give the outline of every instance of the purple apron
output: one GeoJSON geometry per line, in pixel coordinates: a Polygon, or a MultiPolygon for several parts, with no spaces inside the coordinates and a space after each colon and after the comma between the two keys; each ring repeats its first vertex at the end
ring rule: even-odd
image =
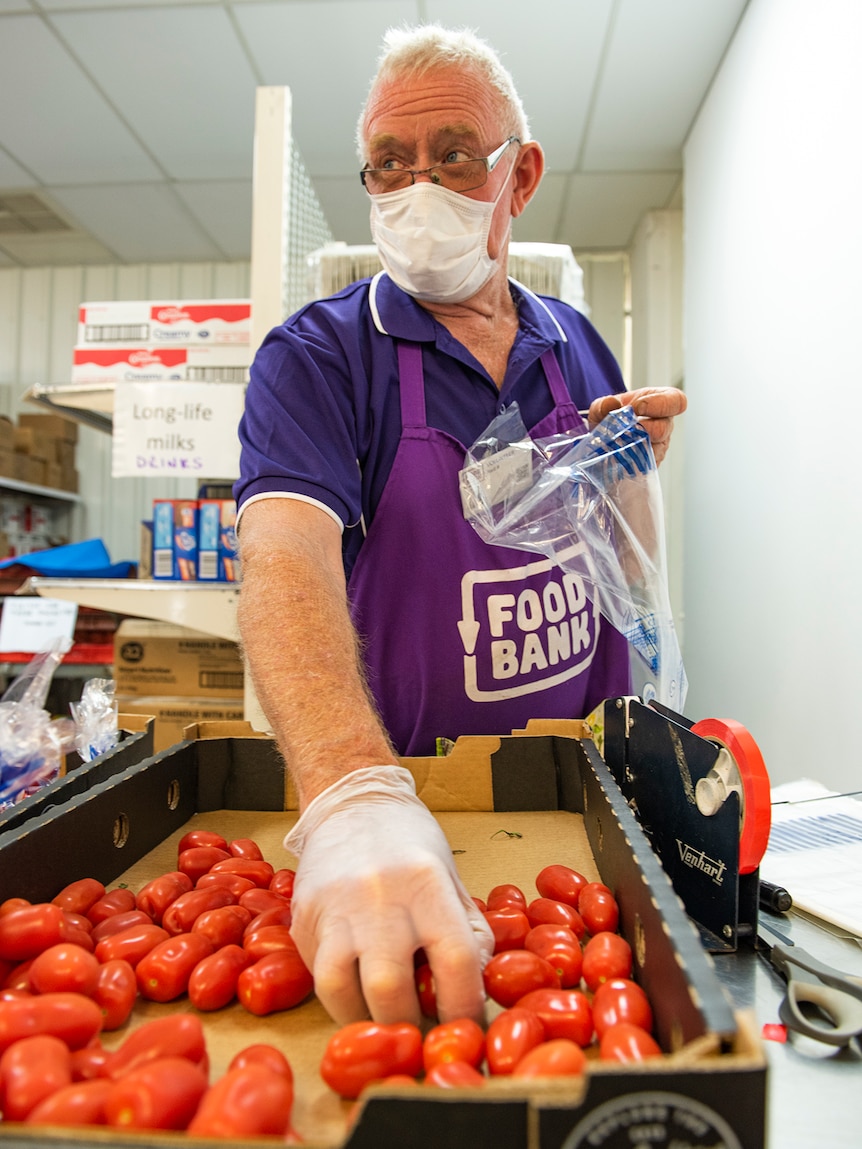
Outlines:
{"type": "MultiPolygon", "coordinates": [[[[581,718],[603,699],[629,690],[629,653],[626,641],[599,613],[585,593],[583,581],[538,554],[485,544],[463,516],[458,483],[467,448],[451,435],[427,426],[421,345],[398,342],[402,432],[392,470],[348,584],[352,616],[361,639],[369,685],[385,725],[400,755],[434,755],[437,737],[453,739],[466,734],[508,734],[534,717],[581,718]]],[[[541,360],[556,407],[529,432],[536,438],[585,427],[568,391],[552,349],[541,360]]]]}

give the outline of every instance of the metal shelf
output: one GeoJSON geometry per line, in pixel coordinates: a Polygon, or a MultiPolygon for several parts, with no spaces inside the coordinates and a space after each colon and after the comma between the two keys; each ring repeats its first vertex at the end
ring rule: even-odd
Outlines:
{"type": "Polygon", "coordinates": [[[65,384],[59,385],[33,384],[22,397],[27,401],[46,408],[82,424],[110,434],[113,428],[113,417],[114,383],[96,383],[92,384],[65,384]]]}
{"type": "Polygon", "coordinates": [[[21,481],[5,476],[0,476],[0,490],[12,491],[39,496],[52,500],[76,503],[81,502],[81,497],[78,493],[21,481]]]}

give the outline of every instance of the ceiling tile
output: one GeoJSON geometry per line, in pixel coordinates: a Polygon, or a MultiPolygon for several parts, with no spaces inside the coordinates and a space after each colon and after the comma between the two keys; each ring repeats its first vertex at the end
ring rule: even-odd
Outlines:
{"type": "Polygon", "coordinates": [[[187,208],[167,186],[153,185],[127,185],[114,187],[74,188],[53,188],[50,193],[86,229],[115,253],[120,262],[203,260],[222,258],[222,254],[191,216],[187,208]]]}
{"type": "Polygon", "coordinates": [[[114,262],[114,254],[88,234],[74,233],[69,235],[0,235],[0,250],[4,251],[11,263],[26,267],[63,266],[97,264],[114,262]]]}
{"type": "Polygon", "coordinates": [[[251,245],[252,182],[248,181],[179,183],[173,186],[176,191],[228,259],[250,259],[251,245]]]}
{"type": "Polygon", "coordinates": [[[0,146],[44,183],[79,183],[103,180],[130,181],[152,178],[158,173],[152,162],[42,20],[35,16],[3,17],[0,46],[0,146]]]}
{"type": "MultiPolygon", "coordinates": [[[[0,147],[0,188],[10,189],[16,187],[23,188],[32,184],[32,175],[19,165],[0,147]]],[[[2,128],[0,128],[0,134],[2,134],[2,128]]]]}
{"type": "Polygon", "coordinates": [[[170,177],[177,179],[218,179],[251,178],[252,165],[255,76],[225,9],[220,5],[135,8],[59,13],[52,17],[53,25],[90,74],[95,75],[106,96],[170,177]]]}
{"type": "Polygon", "coordinates": [[[609,174],[576,174],[569,177],[556,241],[568,243],[576,249],[626,248],[630,243],[638,223],[646,211],[665,207],[675,190],[678,180],[677,173],[613,173],[609,174]]]}

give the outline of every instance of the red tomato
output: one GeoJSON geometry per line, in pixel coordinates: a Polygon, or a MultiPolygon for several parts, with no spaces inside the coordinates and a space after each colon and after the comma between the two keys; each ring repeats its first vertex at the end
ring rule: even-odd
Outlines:
{"type": "Polygon", "coordinates": [[[59,1089],[48,1096],[31,1110],[27,1118],[27,1123],[39,1125],[78,1126],[104,1124],[104,1104],[113,1087],[113,1082],[106,1079],[75,1082],[59,1089]]]}
{"type": "Polygon", "coordinates": [[[629,1022],[648,1031],[652,1029],[653,1019],[652,1010],[645,991],[633,980],[622,978],[613,978],[601,984],[595,992],[592,1005],[596,1033],[600,1040],[607,1029],[619,1022],[629,1022]]]}
{"type": "Polygon", "coordinates": [[[587,1063],[586,1054],[577,1042],[564,1038],[555,1038],[547,1041],[531,1049],[522,1059],[510,1075],[514,1078],[522,1078],[576,1076],[584,1073],[587,1063]]]}
{"type": "Polygon", "coordinates": [[[232,891],[222,887],[210,887],[201,889],[193,889],[180,895],[165,911],[162,920],[162,927],[171,934],[176,935],[190,932],[197,917],[203,912],[236,903],[232,891]]]}
{"type": "Polygon", "coordinates": [[[72,1078],[74,1082],[90,1080],[105,1076],[109,1053],[96,1036],[84,1047],[71,1052],[72,1078]]]}
{"type": "Polygon", "coordinates": [[[93,953],[95,946],[90,931],[75,928],[67,919],[67,924],[64,936],[64,941],[77,945],[88,952],[93,953]]]}
{"type": "Polygon", "coordinates": [[[548,941],[544,942],[535,938],[531,951],[542,957],[553,967],[557,974],[562,988],[568,988],[580,986],[583,961],[583,954],[577,939],[570,943],[548,941]]]}
{"type": "Polygon", "coordinates": [[[13,912],[18,909],[23,908],[32,904],[29,900],[18,897],[12,897],[0,903],[0,916],[4,916],[9,913],[13,912]]]}
{"type": "Polygon", "coordinates": [[[205,1012],[220,1009],[235,999],[239,974],[253,962],[253,957],[238,944],[226,944],[202,959],[196,964],[189,978],[187,989],[189,1000],[194,1007],[205,1012]]]}
{"type": "Polygon", "coordinates": [[[527,903],[526,896],[519,886],[511,883],[503,883],[492,888],[485,900],[486,909],[496,909],[508,905],[525,910],[527,903]]]}
{"type": "Polygon", "coordinates": [[[437,1016],[436,988],[430,964],[426,961],[417,967],[414,972],[414,979],[421,1012],[424,1017],[436,1020],[437,1016]]]}
{"type": "Polygon", "coordinates": [[[504,950],[523,948],[525,938],[530,929],[530,923],[526,915],[522,910],[511,904],[506,904],[494,909],[487,910],[484,915],[494,935],[495,942],[494,953],[498,953],[504,950]]]}
{"type": "Polygon", "coordinates": [[[96,925],[116,914],[125,913],[136,910],[136,896],[131,889],[124,887],[118,887],[101,896],[87,911],[87,917],[92,925],[96,925]]]}
{"type": "Polygon", "coordinates": [[[578,911],[565,903],[551,899],[540,897],[530,902],[527,907],[526,914],[532,927],[542,924],[564,925],[573,931],[579,939],[586,931],[581,917],[578,911]]]}
{"type": "MultiPolygon", "coordinates": [[[[290,927],[292,923],[292,911],[289,903],[285,902],[282,906],[273,907],[256,914],[248,924],[244,932],[249,935],[266,926],[275,925],[290,927]]],[[[242,906],[243,911],[247,911],[247,907],[242,906]]]]}
{"type": "Polygon", "coordinates": [[[313,990],[313,977],[295,948],[270,953],[256,961],[240,973],[237,985],[237,996],[242,1005],[250,1012],[258,1016],[292,1008],[304,1000],[313,990]]]}
{"type": "Polygon", "coordinates": [[[275,871],[268,887],[272,892],[278,893],[287,898],[291,899],[295,883],[296,871],[290,868],[282,868],[275,871]]]}
{"type": "Polygon", "coordinates": [[[600,1040],[599,1052],[601,1059],[629,1063],[639,1062],[654,1057],[660,1057],[663,1052],[651,1034],[639,1026],[626,1022],[618,1022],[605,1030],[600,1040]]]}
{"type": "Polygon", "coordinates": [[[91,934],[93,930],[93,925],[88,918],[81,914],[64,910],[63,912],[70,927],[74,930],[82,931],[86,933],[91,934]]]}
{"type": "Polygon", "coordinates": [[[587,880],[582,874],[567,866],[560,864],[553,864],[545,867],[540,871],[535,880],[536,888],[540,896],[565,903],[578,910],[580,892],[587,884],[587,880]]]}
{"type": "Polygon", "coordinates": [[[517,1003],[517,1007],[533,1010],[541,1019],[547,1039],[567,1038],[584,1047],[591,1043],[594,1025],[590,1002],[584,993],[575,989],[538,989],[526,994],[517,1003]]]}
{"type": "Polygon", "coordinates": [[[589,989],[595,991],[602,982],[618,977],[629,978],[632,971],[632,953],[630,945],[621,935],[608,931],[600,931],[593,935],[584,947],[583,956],[583,979],[589,989]]]}
{"type": "Polygon", "coordinates": [[[467,1018],[460,1018],[436,1025],[426,1033],[423,1043],[423,1063],[426,1073],[435,1066],[445,1063],[464,1062],[475,1068],[482,1064],[485,1054],[485,1035],[483,1029],[474,1020],[467,1018]]]}
{"type": "Polygon", "coordinates": [[[70,943],[60,943],[45,950],[32,960],[29,975],[31,990],[37,993],[60,992],[74,992],[92,996],[99,980],[100,963],[92,953],[78,945],[70,943]]]}
{"type": "Polygon", "coordinates": [[[350,1100],[357,1098],[364,1087],[373,1082],[395,1074],[403,1074],[416,1079],[422,1070],[422,1036],[419,1028],[409,1023],[384,1024],[371,1021],[361,1021],[344,1025],[329,1039],[320,1066],[320,1073],[325,1083],[343,1098],[350,1100]]]}
{"type": "Polygon", "coordinates": [[[486,1079],[473,1065],[466,1061],[454,1061],[437,1063],[429,1070],[425,1077],[425,1085],[446,1088],[472,1088],[484,1086],[486,1079]]]}
{"type": "Polygon", "coordinates": [[[190,932],[204,933],[216,949],[226,945],[236,945],[241,943],[244,931],[253,918],[250,911],[238,905],[230,904],[202,912],[194,921],[190,932]]]}
{"type": "Polygon", "coordinates": [[[208,1137],[232,1140],[262,1135],[271,1135],[284,1139],[290,1128],[290,1119],[293,1102],[293,1081],[265,1064],[249,1063],[231,1068],[207,1091],[188,1127],[189,1135],[197,1137],[208,1137]]]}
{"type": "Polygon", "coordinates": [[[32,965],[32,959],[27,961],[16,963],[5,979],[3,985],[4,990],[9,990],[16,994],[30,994],[29,972],[32,965]]]}
{"type": "Polygon", "coordinates": [[[492,957],[485,967],[483,976],[486,994],[505,1008],[512,1006],[529,991],[547,987],[560,988],[559,978],[552,966],[543,957],[526,950],[506,950],[492,957]]]}
{"type": "Polygon", "coordinates": [[[249,879],[237,874],[216,873],[208,872],[200,877],[195,884],[195,888],[202,889],[214,886],[220,886],[228,889],[233,893],[237,903],[242,894],[251,889],[255,888],[255,883],[249,879]]]}
{"type": "Polygon", "coordinates": [[[122,959],[113,959],[100,966],[97,984],[92,996],[101,1009],[103,1015],[102,1030],[109,1031],[117,1029],[125,1023],[133,1010],[137,996],[137,983],[135,970],[130,963],[122,959]]]}
{"type": "Polygon", "coordinates": [[[105,886],[95,878],[82,878],[65,886],[51,901],[65,911],[86,915],[91,906],[105,894],[105,886]]]}
{"type": "Polygon", "coordinates": [[[545,1039],[544,1027],[540,1018],[533,1011],[514,1007],[500,1013],[493,1019],[488,1027],[486,1037],[486,1054],[489,1070],[492,1075],[509,1075],[526,1053],[545,1039]]]}
{"type": "Polygon", "coordinates": [[[103,938],[96,944],[95,956],[102,963],[116,959],[126,960],[134,967],[158,944],[170,937],[168,931],[154,923],[134,925],[103,938]]]}
{"type": "Polygon", "coordinates": [[[207,1059],[204,1030],[199,1017],[191,1013],[177,1013],[159,1017],[143,1023],[131,1032],[119,1047],[109,1055],[105,1067],[106,1076],[118,1078],[152,1060],[165,1058],[182,1057],[196,1065],[205,1066],[207,1059]]]}
{"type": "Polygon", "coordinates": [[[97,1004],[89,998],[77,993],[58,992],[31,996],[0,1002],[0,1053],[20,1038],[45,1034],[49,1034],[59,1038],[73,1050],[86,1045],[100,1031],[102,1018],[101,1012],[97,1004]]]}
{"type": "Polygon", "coordinates": [[[488,907],[487,902],[483,899],[473,896],[472,900],[475,905],[483,914],[488,911],[488,907]]]}
{"type": "Polygon", "coordinates": [[[266,888],[256,887],[241,895],[239,899],[239,904],[248,909],[255,915],[274,909],[284,910],[290,908],[290,901],[282,895],[266,888]]]}
{"type": "Polygon", "coordinates": [[[261,860],[231,857],[231,858],[218,862],[213,866],[211,873],[231,873],[246,877],[262,888],[267,888],[274,875],[274,869],[271,863],[261,860]]]}
{"type": "Polygon", "coordinates": [[[532,927],[525,938],[525,948],[539,952],[548,945],[558,943],[564,945],[578,944],[579,938],[570,927],[551,923],[542,923],[536,926],[532,927]]]}
{"type": "Polygon", "coordinates": [[[221,835],[216,832],[202,829],[188,831],[180,840],[177,848],[178,854],[189,848],[200,846],[215,846],[227,851],[227,840],[221,835]]]}
{"type": "Polygon", "coordinates": [[[189,847],[178,854],[177,869],[188,876],[194,885],[204,874],[209,872],[215,863],[226,859],[231,856],[227,849],[223,849],[216,846],[202,846],[189,847]]]}
{"type": "Polygon", "coordinates": [[[264,1065],[287,1078],[292,1084],[294,1077],[292,1067],[284,1053],[276,1046],[266,1043],[255,1043],[240,1050],[231,1060],[228,1065],[228,1070],[239,1068],[249,1065],[264,1065]]]}
{"type": "Polygon", "coordinates": [[[619,922],[619,910],[617,901],[611,891],[599,883],[592,883],[587,885],[582,892],[579,904],[579,911],[588,932],[593,935],[604,931],[613,932],[617,930],[619,922]]]}
{"type": "Polygon", "coordinates": [[[156,945],[137,965],[135,969],[139,992],[143,998],[160,1002],[172,1001],[186,992],[191,974],[198,962],[213,953],[213,945],[204,934],[188,932],[174,935],[156,945]]]}
{"type": "Polygon", "coordinates": [[[67,939],[70,932],[70,927],[61,908],[53,903],[36,903],[19,908],[0,916],[0,958],[11,961],[20,962],[34,957],[45,949],[67,939]]]}
{"type": "Polygon", "coordinates": [[[171,1057],[151,1061],[129,1072],[114,1082],[104,1106],[106,1125],[139,1129],[158,1129],[181,1130],[187,1127],[208,1087],[207,1075],[200,1067],[183,1058],[171,1057]]]}
{"type": "Polygon", "coordinates": [[[0,1110],[5,1121],[22,1121],[39,1102],[56,1090],[71,1083],[72,1079],[70,1051],[65,1043],[57,1037],[44,1034],[20,1039],[7,1048],[0,1058],[0,1110]]]}
{"type": "Polygon", "coordinates": [[[132,926],[154,924],[152,918],[142,910],[135,909],[130,911],[113,915],[96,925],[92,931],[92,938],[95,944],[103,939],[132,926]]]}
{"type": "Polygon", "coordinates": [[[187,875],[177,871],[161,875],[147,883],[136,895],[136,907],[146,912],[156,924],[160,924],[164,913],[168,907],[177,897],[193,888],[193,884],[187,875]]]}
{"type": "Polygon", "coordinates": [[[296,946],[288,926],[282,925],[271,925],[262,927],[252,932],[246,932],[242,941],[243,948],[257,960],[269,954],[287,950],[295,950],[296,946]]]}
{"type": "Polygon", "coordinates": [[[227,848],[230,855],[236,857],[257,860],[264,860],[263,854],[259,846],[254,840],[247,838],[238,838],[229,842],[227,848]]]}

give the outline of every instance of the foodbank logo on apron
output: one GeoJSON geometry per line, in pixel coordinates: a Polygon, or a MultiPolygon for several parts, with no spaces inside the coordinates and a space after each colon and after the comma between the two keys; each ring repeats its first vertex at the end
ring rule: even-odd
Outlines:
{"type": "Polygon", "coordinates": [[[511,569],[466,572],[461,581],[461,616],[458,626],[464,650],[465,693],[473,701],[498,701],[549,689],[583,673],[592,661],[600,628],[599,613],[586,592],[586,579],[571,567],[586,565],[585,547],[580,543],[569,547],[555,559],[539,559],[511,569]]]}

